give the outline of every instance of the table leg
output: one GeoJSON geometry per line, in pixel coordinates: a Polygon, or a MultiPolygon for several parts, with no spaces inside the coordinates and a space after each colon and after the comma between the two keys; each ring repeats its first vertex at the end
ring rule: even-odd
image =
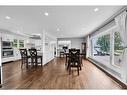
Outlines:
{"type": "Polygon", "coordinates": [[[67,54],[66,56],[66,60],[65,65],[67,65],[67,54]]]}

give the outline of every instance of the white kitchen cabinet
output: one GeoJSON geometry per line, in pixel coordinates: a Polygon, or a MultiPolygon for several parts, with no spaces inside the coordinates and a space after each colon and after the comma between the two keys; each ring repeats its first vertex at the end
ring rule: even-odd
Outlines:
{"type": "Polygon", "coordinates": [[[17,61],[15,60],[20,60],[21,58],[20,52],[18,48],[14,48],[14,60],[17,61]]]}
{"type": "Polygon", "coordinates": [[[6,34],[2,33],[2,41],[6,41],[13,42],[13,38],[14,36],[10,34],[6,34]]]}
{"type": "Polygon", "coordinates": [[[2,58],[2,63],[12,61],[14,61],[14,57],[5,57],[7,58],[2,58]]]}

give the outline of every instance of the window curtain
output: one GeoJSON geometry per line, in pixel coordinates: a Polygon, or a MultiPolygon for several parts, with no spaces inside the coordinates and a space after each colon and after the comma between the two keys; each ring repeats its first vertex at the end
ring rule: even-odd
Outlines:
{"type": "Polygon", "coordinates": [[[89,34],[87,37],[87,47],[86,58],[90,57],[91,53],[90,41],[89,34]]]}
{"type": "Polygon", "coordinates": [[[122,61],[123,59],[121,70],[122,79],[124,83],[127,83],[127,13],[125,10],[124,12],[120,14],[120,15],[115,18],[116,23],[118,26],[119,32],[120,30],[120,35],[122,40],[124,49],[123,55],[122,59],[123,57],[122,61]]]}

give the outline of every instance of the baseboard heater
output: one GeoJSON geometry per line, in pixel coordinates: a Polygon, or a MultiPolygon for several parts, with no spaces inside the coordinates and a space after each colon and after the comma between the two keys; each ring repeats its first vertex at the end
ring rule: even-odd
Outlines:
{"type": "Polygon", "coordinates": [[[88,58],[88,61],[92,62],[93,65],[95,65],[97,68],[99,68],[101,71],[103,71],[105,74],[108,75],[109,77],[112,78],[114,81],[117,82],[123,89],[127,89],[127,85],[122,82],[111,74],[109,73],[110,71],[113,72],[113,74],[115,74],[117,77],[121,77],[121,74],[107,67],[108,67],[100,63],[95,61],[96,61],[90,58],[88,58]],[[106,68],[107,70],[104,69],[102,68],[106,68]],[[98,63],[96,64],[96,63],[98,63]],[[97,65],[97,64],[99,64],[97,65]]]}

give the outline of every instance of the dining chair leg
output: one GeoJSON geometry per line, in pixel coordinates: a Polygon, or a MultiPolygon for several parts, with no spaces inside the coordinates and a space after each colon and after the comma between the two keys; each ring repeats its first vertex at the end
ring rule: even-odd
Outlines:
{"type": "Polygon", "coordinates": [[[34,67],[34,61],[32,57],[31,60],[32,67],[34,67]]]}
{"type": "Polygon", "coordinates": [[[80,70],[82,70],[81,67],[81,65],[79,66],[80,70]]]}
{"type": "Polygon", "coordinates": [[[68,71],[69,67],[70,63],[68,61],[67,68],[68,71]]]}
{"type": "Polygon", "coordinates": [[[77,68],[78,76],[79,74],[79,65],[77,68]]]}
{"type": "Polygon", "coordinates": [[[28,59],[26,59],[26,68],[28,68],[28,59]]]}
{"type": "Polygon", "coordinates": [[[20,61],[22,61],[21,64],[21,69],[23,66],[23,60],[20,61]]]}
{"type": "Polygon", "coordinates": [[[65,63],[65,67],[67,64],[67,55],[64,56],[66,56],[65,61],[66,59],[65,63]]]}
{"type": "Polygon", "coordinates": [[[36,58],[35,60],[35,66],[37,67],[38,66],[38,62],[36,58]]]}
{"type": "Polygon", "coordinates": [[[42,65],[42,57],[41,59],[41,67],[42,65]]]}
{"type": "Polygon", "coordinates": [[[81,66],[82,64],[80,59],[79,63],[79,67],[81,71],[81,66]]]}
{"type": "Polygon", "coordinates": [[[69,66],[69,76],[71,73],[71,66],[69,66]]]}

